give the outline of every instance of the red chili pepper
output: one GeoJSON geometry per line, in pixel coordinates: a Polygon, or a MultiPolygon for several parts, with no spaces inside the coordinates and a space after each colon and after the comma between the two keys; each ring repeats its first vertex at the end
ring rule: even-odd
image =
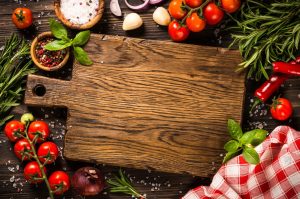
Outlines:
{"type": "Polygon", "coordinates": [[[283,62],[274,62],[273,65],[273,71],[276,72],[285,74],[289,75],[293,75],[300,76],[300,64],[295,64],[283,62]]]}
{"type": "Polygon", "coordinates": [[[258,98],[260,101],[264,102],[268,100],[272,95],[273,94],[278,90],[282,83],[284,83],[285,80],[288,79],[288,76],[276,74],[274,74],[269,78],[270,79],[265,82],[255,91],[254,96],[258,98]]]}
{"type": "Polygon", "coordinates": [[[296,57],[296,61],[295,59],[296,63],[300,63],[300,56],[296,57]]]}

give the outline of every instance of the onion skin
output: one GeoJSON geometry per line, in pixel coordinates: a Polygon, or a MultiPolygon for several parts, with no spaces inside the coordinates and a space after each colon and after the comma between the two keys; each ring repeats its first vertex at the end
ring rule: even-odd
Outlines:
{"type": "Polygon", "coordinates": [[[144,3],[135,6],[128,3],[128,0],[125,0],[125,5],[126,3],[127,7],[133,10],[139,11],[141,10],[145,10],[149,7],[150,1],[151,0],[145,0],[144,3]]]}
{"type": "Polygon", "coordinates": [[[104,183],[104,179],[102,174],[97,168],[89,167],[84,167],[79,169],[75,172],[75,173],[72,178],[72,185],[75,190],[81,195],[84,196],[93,196],[98,194],[103,190],[105,185],[104,183]]]}
{"type": "Polygon", "coordinates": [[[150,0],[149,4],[150,3],[152,5],[156,5],[161,3],[165,0],[150,0]]]}

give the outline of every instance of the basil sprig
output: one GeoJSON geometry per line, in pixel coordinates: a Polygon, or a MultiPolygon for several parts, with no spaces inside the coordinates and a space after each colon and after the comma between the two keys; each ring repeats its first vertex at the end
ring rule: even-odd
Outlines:
{"type": "Polygon", "coordinates": [[[68,36],[66,28],[61,24],[53,19],[50,19],[49,24],[50,22],[50,28],[52,33],[57,40],[55,40],[45,45],[45,49],[51,51],[55,51],[64,49],[68,47],[72,46],[75,58],[80,64],[85,65],[92,65],[93,63],[81,46],[85,45],[88,41],[90,37],[90,31],[88,30],[77,33],[74,39],[70,39],[68,36]]]}
{"type": "Polygon", "coordinates": [[[249,131],[245,133],[243,133],[241,128],[239,124],[230,118],[228,121],[228,131],[233,140],[228,141],[224,146],[224,148],[227,152],[223,160],[223,163],[227,162],[227,161],[236,156],[242,153],[243,156],[246,161],[251,164],[258,164],[260,161],[258,153],[255,151],[254,147],[258,145],[263,142],[266,138],[268,132],[265,130],[261,129],[257,129],[249,131]]]}

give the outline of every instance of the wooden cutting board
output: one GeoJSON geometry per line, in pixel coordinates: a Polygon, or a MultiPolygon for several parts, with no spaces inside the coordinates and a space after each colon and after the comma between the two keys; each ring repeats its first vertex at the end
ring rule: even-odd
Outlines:
{"type": "Polygon", "coordinates": [[[33,75],[28,77],[25,99],[25,104],[39,106],[54,106],[67,107],[69,112],[67,123],[68,129],[65,139],[64,156],[69,159],[95,162],[127,167],[140,168],[152,168],[162,171],[178,173],[187,173],[200,176],[206,176],[211,174],[212,161],[219,163],[223,160],[219,153],[224,153],[223,145],[229,139],[226,126],[228,117],[241,121],[244,91],[244,76],[233,72],[241,59],[239,52],[219,48],[184,44],[162,41],[157,41],[102,35],[93,35],[85,49],[95,64],[89,67],[74,63],[72,81],[66,81],[33,75]],[[47,90],[43,96],[39,96],[35,88],[42,85],[47,90]]]}

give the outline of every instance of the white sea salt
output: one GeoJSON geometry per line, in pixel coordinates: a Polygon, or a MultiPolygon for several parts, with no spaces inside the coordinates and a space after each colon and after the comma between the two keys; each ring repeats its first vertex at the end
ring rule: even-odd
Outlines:
{"type": "Polygon", "coordinates": [[[97,15],[99,4],[99,0],[61,0],[61,5],[60,3],[62,14],[63,12],[64,17],[72,23],[77,24],[83,24],[87,23],[97,15]]]}

